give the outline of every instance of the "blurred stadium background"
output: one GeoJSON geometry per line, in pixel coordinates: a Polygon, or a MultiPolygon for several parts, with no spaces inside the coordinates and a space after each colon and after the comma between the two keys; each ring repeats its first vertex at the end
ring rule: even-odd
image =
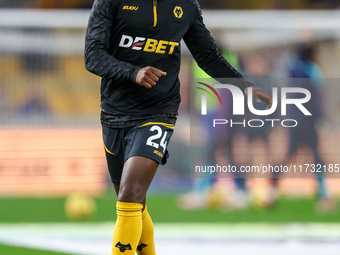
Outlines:
{"type": "MultiPolygon", "coordinates": [[[[0,254],[109,254],[115,214],[115,197],[108,177],[101,136],[99,117],[100,107],[100,79],[88,73],[84,67],[83,55],[85,30],[92,0],[0,0],[0,254]],[[67,196],[81,191],[85,200],[93,196],[96,209],[93,214],[79,222],[74,222],[66,216],[64,208],[67,196]]],[[[340,246],[340,217],[336,205],[329,210],[319,210],[315,206],[316,184],[313,179],[282,179],[279,186],[280,199],[276,206],[268,208],[249,205],[241,210],[226,208],[218,201],[221,196],[232,196],[233,179],[220,179],[216,185],[223,194],[213,194],[204,206],[195,210],[186,210],[178,207],[178,197],[192,189],[193,181],[189,174],[190,122],[190,91],[192,72],[192,57],[183,43],[183,62],[180,76],[182,99],[178,124],[169,148],[171,157],[168,164],[160,168],[150,189],[148,207],[155,224],[158,254],[236,254],[320,254],[338,254],[340,246]]],[[[340,50],[340,1],[336,0],[243,0],[237,1],[201,0],[205,22],[220,45],[237,55],[241,70],[245,72],[253,58],[260,56],[266,63],[269,72],[276,77],[285,77],[287,65],[297,46],[311,40],[316,48],[316,61],[327,78],[339,78],[340,50]]],[[[339,160],[340,117],[339,88],[333,86],[326,90],[327,100],[325,120],[319,128],[323,156],[332,155],[339,160]]],[[[340,193],[340,179],[327,179],[327,185],[332,197],[337,198],[340,193]]],[[[265,179],[249,180],[250,190],[258,190],[269,185],[265,179]]]]}

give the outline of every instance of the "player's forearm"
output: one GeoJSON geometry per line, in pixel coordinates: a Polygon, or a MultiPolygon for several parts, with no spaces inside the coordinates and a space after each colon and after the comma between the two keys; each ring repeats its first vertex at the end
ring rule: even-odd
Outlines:
{"type": "Polygon", "coordinates": [[[208,47],[203,50],[199,50],[196,52],[192,51],[192,53],[199,66],[209,75],[218,81],[222,83],[232,83],[237,86],[243,91],[248,87],[254,85],[246,80],[241,73],[236,70],[220,53],[217,49],[211,48],[210,51],[208,47]]]}
{"type": "Polygon", "coordinates": [[[85,66],[88,71],[97,75],[101,77],[110,79],[119,80],[124,80],[129,81],[135,83],[137,74],[140,69],[140,67],[132,65],[126,62],[117,60],[113,56],[109,55],[106,51],[99,46],[95,44],[94,45],[87,47],[85,51],[85,66]]]}

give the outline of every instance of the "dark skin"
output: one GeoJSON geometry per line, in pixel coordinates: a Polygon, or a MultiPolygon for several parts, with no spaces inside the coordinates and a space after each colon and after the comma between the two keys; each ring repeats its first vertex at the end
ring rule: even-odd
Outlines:
{"type": "Polygon", "coordinates": [[[168,74],[167,73],[159,69],[149,66],[148,66],[139,70],[136,77],[136,82],[140,85],[145,87],[148,89],[150,89],[157,84],[157,83],[162,76],[166,76],[168,74]]]}
{"type": "MultiPolygon", "coordinates": [[[[143,211],[145,207],[146,197],[147,191],[153,179],[158,167],[158,163],[151,159],[139,156],[135,156],[130,158],[125,162],[120,185],[114,184],[114,187],[118,197],[118,201],[123,202],[130,202],[143,204],[143,211]]],[[[150,89],[155,86],[161,77],[167,75],[167,73],[159,69],[149,66],[147,66],[139,70],[136,77],[136,82],[140,85],[150,89]]],[[[272,105],[272,99],[270,95],[264,91],[254,86],[251,86],[253,93],[253,99],[258,103],[262,101],[267,102],[267,109],[270,109],[272,105]]],[[[248,92],[248,88],[244,92],[247,96],[248,92]]]]}
{"type": "MultiPolygon", "coordinates": [[[[146,193],[149,187],[158,167],[158,163],[151,159],[139,156],[135,156],[130,158],[125,162],[122,174],[120,185],[114,184],[114,187],[118,197],[118,201],[123,202],[130,202],[143,204],[143,211],[145,207],[146,193]]],[[[143,86],[148,89],[150,89],[155,86],[161,77],[167,75],[167,73],[159,69],[149,66],[147,66],[139,70],[136,77],[136,81],[139,85],[143,86]]]]}
{"type": "Polygon", "coordinates": [[[118,197],[118,201],[123,202],[127,202],[138,203],[143,204],[143,211],[145,207],[146,193],[152,181],[158,167],[158,163],[151,159],[144,157],[139,156],[135,156],[130,158],[125,162],[122,174],[120,185],[114,184],[114,187],[118,197]]]}
{"type": "Polygon", "coordinates": [[[248,88],[252,88],[253,92],[253,100],[254,98],[255,102],[260,103],[262,101],[264,101],[267,105],[266,111],[272,107],[272,97],[266,92],[262,90],[255,86],[250,86],[244,90],[245,95],[248,96],[248,88]]]}

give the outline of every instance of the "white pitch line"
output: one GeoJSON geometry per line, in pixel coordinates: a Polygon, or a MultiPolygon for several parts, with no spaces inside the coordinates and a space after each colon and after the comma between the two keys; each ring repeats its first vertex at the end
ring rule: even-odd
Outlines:
{"type": "MultiPolygon", "coordinates": [[[[210,254],[267,255],[299,254],[317,255],[321,254],[336,255],[340,249],[340,224],[222,224],[155,224],[156,243],[158,254],[165,255],[185,255],[189,254],[202,255],[210,254]]],[[[111,249],[111,241],[114,223],[55,223],[53,224],[0,224],[0,243],[43,249],[67,252],[84,255],[102,255],[109,254],[111,249]]]]}

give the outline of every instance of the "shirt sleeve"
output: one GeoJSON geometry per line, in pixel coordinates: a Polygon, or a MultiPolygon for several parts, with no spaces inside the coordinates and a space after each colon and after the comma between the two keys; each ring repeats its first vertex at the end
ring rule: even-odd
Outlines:
{"type": "Polygon", "coordinates": [[[192,22],[190,27],[186,33],[183,38],[191,53],[201,69],[202,69],[209,75],[217,80],[221,82],[226,79],[235,78],[239,78],[232,81],[243,91],[249,86],[254,85],[248,81],[233,67],[230,64],[222,55],[218,49],[215,42],[210,33],[204,24],[202,14],[199,5],[196,0],[191,0],[195,5],[195,16],[192,22]]]}
{"type": "Polygon", "coordinates": [[[115,5],[117,1],[109,0],[96,0],[93,5],[90,15],[87,28],[85,42],[85,50],[84,54],[85,60],[85,66],[87,70],[101,77],[111,79],[120,80],[124,80],[136,83],[136,76],[140,68],[123,61],[119,61],[110,54],[110,40],[112,32],[112,28],[114,25],[116,17],[117,9],[115,5]]]}

